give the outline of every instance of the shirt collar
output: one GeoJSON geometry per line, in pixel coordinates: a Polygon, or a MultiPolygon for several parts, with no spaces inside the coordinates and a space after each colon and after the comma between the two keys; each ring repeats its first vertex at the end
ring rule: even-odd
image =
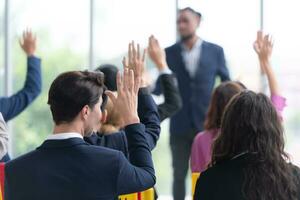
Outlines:
{"type": "Polygon", "coordinates": [[[195,49],[200,48],[203,42],[204,41],[200,38],[198,38],[196,42],[193,46],[192,49],[188,49],[182,42],[181,46],[183,47],[184,51],[193,51],[195,49]]]}
{"type": "Polygon", "coordinates": [[[46,140],[61,140],[73,138],[79,138],[83,139],[83,136],[81,134],[74,132],[69,132],[67,133],[62,133],[49,135],[46,140]]]}

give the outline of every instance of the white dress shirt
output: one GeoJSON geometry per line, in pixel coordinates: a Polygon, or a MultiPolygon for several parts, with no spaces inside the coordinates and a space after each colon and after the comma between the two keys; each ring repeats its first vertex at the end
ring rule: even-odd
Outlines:
{"type": "Polygon", "coordinates": [[[67,133],[62,133],[49,135],[46,140],[61,140],[73,138],[79,138],[83,139],[83,136],[81,134],[74,132],[69,132],[67,133]]]}
{"type": "Polygon", "coordinates": [[[183,49],[182,54],[184,63],[187,70],[190,76],[190,77],[194,77],[200,61],[201,51],[203,40],[199,38],[193,46],[192,49],[188,49],[183,43],[182,45],[183,49]]]}
{"type": "Polygon", "coordinates": [[[8,137],[8,132],[6,124],[4,120],[1,111],[0,114],[0,158],[1,160],[6,153],[7,153],[8,149],[8,144],[9,140],[8,137]]]}

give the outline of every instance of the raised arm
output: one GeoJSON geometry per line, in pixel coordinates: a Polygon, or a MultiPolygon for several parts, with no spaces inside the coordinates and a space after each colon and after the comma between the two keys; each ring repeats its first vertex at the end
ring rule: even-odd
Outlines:
{"type": "Polygon", "coordinates": [[[2,159],[5,154],[6,156],[6,154],[8,150],[8,136],[7,127],[5,122],[3,118],[1,112],[0,114],[0,160],[2,159]]]}
{"type": "Polygon", "coordinates": [[[147,139],[144,125],[140,123],[137,110],[138,99],[137,98],[140,85],[139,78],[134,79],[134,73],[132,69],[125,68],[124,70],[123,79],[118,72],[117,81],[117,88],[118,92],[117,97],[112,92],[108,91],[106,93],[111,99],[114,105],[120,113],[124,124],[127,138],[130,157],[129,162],[120,151],[120,155],[118,165],[119,172],[117,182],[117,190],[118,194],[125,194],[144,190],[153,186],[156,180],[154,170],[151,153],[147,139]]]}
{"type": "Polygon", "coordinates": [[[281,118],[282,116],[282,112],[286,105],[285,101],[287,100],[285,98],[281,96],[279,86],[274,72],[270,60],[273,49],[273,41],[272,37],[269,36],[271,35],[264,35],[262,31],[258,31],[257,34],[257,38],[255,42],[254,43],[254,49],[258,56],[262,74],[264,74],[267,76],[269,88],[271,95],[271,100],[277,110],[278,113],[281,118]]]}
{"type": "Polygon", "coordinates": [[[123,63],[124,67],[133,70],[135,74],[136,79],[140,80],[139,90],[138,97],[138,115],[141,121],[141,123],[145,125],[145,129],[147,140],[149,144],[150,149],[152,150],[154,149],[159,138],[160,132],[160,121],[157,106],[154,101],[147,87],[147,81],[145,80],[143,75],[145,71],[145,56],[146,51],[141,55],[139,43],[136,47],[133,42],[129,44],[128,53],[128,59],[124,58],[123,63]]]}
{"type": "Polygon", "coordinates": [[[182,107],[182,103],[181,99],[177,85],[177,80],[175,76],[169,68],[167,64],[166,57],[164,49],[161,48],[157,39],[153,36],[149,37],[148,52],[149,56],[154,63],[160,73],[159,82],[165,100],[162,104],[158,105],[158,110],[160,118],[160,121],[164,121],[163,120],[172,116],[182,107]]]}
{"type": "Polygon", "coordinates": [[[270,60],[273,49],[273,39],[268,35],[264,36],[262,31],[258,31],[257,34],[257,38],[255,42],[254,43],[254,49],[256,52],[258,56],[259,61],[262,73],[266,75],[268,80],[269,86],[270,91],[271,95],[280,95],[278,84],[276,77],[272,68],[270,60]]]}
{"type": "Polygon", "coordinates": [[[27,71],[26,80],[24,86],[20,91],[13,95],[9,97],[1,97],[0,100],[0,113],[1,111],[6,122],[7,121],[13,118],[19,114],[40,94],[41,90],[41,60],[34,56],[36,48],[36,37],[28,30],[23,33],[23,37],[20,41],[21,47],[27,56],[27,71]]]}

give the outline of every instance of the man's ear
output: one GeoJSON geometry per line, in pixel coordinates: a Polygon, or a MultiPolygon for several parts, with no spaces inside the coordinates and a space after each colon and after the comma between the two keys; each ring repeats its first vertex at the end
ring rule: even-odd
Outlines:
{"type": "Polygon", "coordinates": [[[88,105],[86,105],[82,108],[81,113],[81,115],[84,120],[87,120],[88,118],[89,112],[90,114],[90,109],[88,105]]]}
{"type": "Polygon", "coordinates": [[[101,121],[101,125],[102,124],[106,123],[107,119],[107,115],[108,113],[106,109],[104,109],[102,113],[101,121]]]}

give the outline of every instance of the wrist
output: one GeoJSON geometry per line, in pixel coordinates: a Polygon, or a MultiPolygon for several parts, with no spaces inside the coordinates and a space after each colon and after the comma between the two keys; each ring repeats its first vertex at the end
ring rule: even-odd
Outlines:
{"type": "Polygon", "coordinates": [[[126,117],[126,119],[124,119],[124,126],[128,126],[128,125],[140,123],[140,120],[137,114],[138,113],[135,114],[131,116],[126,117]]]}

